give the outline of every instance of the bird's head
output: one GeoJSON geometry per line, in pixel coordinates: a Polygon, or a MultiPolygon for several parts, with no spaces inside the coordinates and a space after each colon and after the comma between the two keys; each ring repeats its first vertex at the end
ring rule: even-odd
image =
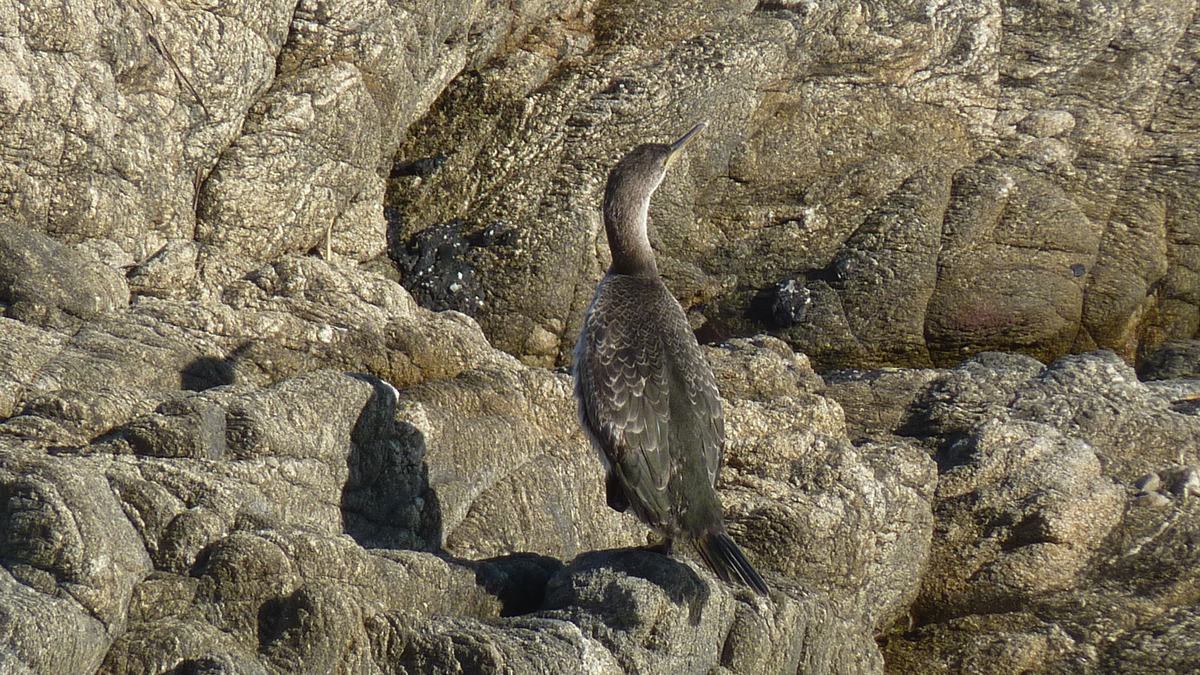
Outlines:
{"type": "Polygon", "coordinates": [[[603,202],[603,215],[613,263],[612,270],[622,273],[641,274],[657,274],[657,268],[647,235],[647,215],[651,196],[661,183],[669,166],[706,125],[699,123],[677,140],[669,144],[649,143],[635,147],[619,161],[609,174],[603,202]]]}
{"type": "Polygon", "coordinates": [[[652,193],[661,183],[667,170],[683,151],[706,126],[703,122],[698,124],[677,140],[669,144],[657,143],[647,143],[636,146],[620,160],[610,173],[608,181],[610,186],[619,185],[633,188],[631,192],[646,194],[652,193]]]}

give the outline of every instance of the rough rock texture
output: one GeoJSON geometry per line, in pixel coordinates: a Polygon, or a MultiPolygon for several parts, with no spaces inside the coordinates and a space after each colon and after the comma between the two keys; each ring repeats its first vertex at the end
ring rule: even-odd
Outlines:
{"type": "Polygon", "coordinates": [[[0,424],[0,546],[3,575],[0,622],[12,663],[31,670],[129,672],[216,668],[263,672],[306,670],[353,672],[531,671],[556,664],[557,672],[700,670],[842,669],[878,672],[883,664],[872,634],[893,622],[916,597],[933,527],[931,509],[934,463],[910,441],[851,446],[838,404],[811,392],[823,385],[806,360],[772,337],[742,340],[708,352],[728,397],[729,457],[722,479],[731,528],[778,590],[770,602],[733,591],[691,562],[627,548],[647,541],[644,527],[604,506],[601,467],[578,427],[567,375],[530,367],[490,346],[474,320],[454,312],[433,313],[416,305],[400,285],[352,266],[289,256],[231,283],[213,300],[187,300],[139,296],[132,306],[96,317],[69,335],[5,319],[5,338],[24,347],[3,363],[9,412],[0,424]]]}
{"type": "Polygon", "coordinates": [[[125,279],[115,270],[37,231],[9,223],[0,223],[0,304],[5,316],[31,324],[58,327],[69,327],[127,305],[129,301],[129,291],[125,279]]]}
{"type": "Polygon", "coordinates": [[[600,468],[576,424],[566,375],[531,367],[490,347],[476,323],[461,314],[420,309],[399,285],[360,269],[307,257],[283,259],[230,284],[218,300],[188,301],[141,296],[131,307],[94,318],[71,336],[5,319],[5,334],[25,347],[4,366],[11,413],[0,425],[0,510],[5,648],[12,670],[138,672],[179,668],[275,672],[316,669],[343,672],[537,671],[546,663],[563,672],[878,671],[968,667],[1054,669],[1074,664],[1173,664],[1190,647],[1195,578],[1195,504],[1200,495],[1200,419],[1172,406],[1200,393],[1196,380],[1140,382],[1112,352],[1069,357],[1046,367],[1026,356],[985,353],[952,370],[848,372],[825,382],[781,340],[765,336],[706,349],[727,400],[728,457],[720,484],[732,530],[776,590],[768,601],[722,585],[692,561],[629,548],[647,540],[641,525],[604,507],[600,468]]]}
{"type": "Polygon", "coordinates": [[[495,344],[533,365],[565,364],[581,310],[606,262],[597,207],[606,169],[631,143],[673,135],[700,118],[711,123],[655,199],[653,240],[672,288],[716,339],[772,329],[822,366],[946,365],[985,349],[1017,350],[1043,359],[1104,346],[1131,361],[1169,339],[1192,339],[1200,328],[1200,264],[1197,61],[1200,27],[1195,0],[1111,0],[1059,7],[1013,0],[925,2],[595,2],[591,0],[406,2],[319,0],[226,3],[219,9],[147,2],[86,4],[72,0],[53,8],[13,5],[0,10],[14,37],[0,47],[0,147],[0,221],[43,231],[115,267],[138,268],[130,283],[138,294],[207,297],[231,280],[283,255],[313,251],[365,260],[389,250],[442,246],[430,233],[453,224],[465,243],[458,254],[406,272],[406,282],[423,301],[474,314],[495,344]]]}
{"type": "Polygon", "coordinates": [[[0,142],[7,151],[0,172],[0,220],[38,229],[68,242],[83,243],[111,265],[140,264],[165,247],[194,240],[204,247],[203,278],[218,283],[285,253],[321,249],[363,260],[384,249],[382,197],[391,156],[414,120],[426,112],[448,82],[553,15],[576,13],[576,3],[522,2],[503,6],[471,0],[431,3],[346,2],[341,0],[277,0],[194,7],[152,2],[61,3],[52,7],[10,4],[0,9],[0,16],[14,38],[0,47],[0,113],[5,121],[0,142]]]}
{"type": "Polygon", "coordinates": [[[1196,0],[806,2],[242,0],[212,4],[68,1],[0,4],[0,599],[0,672],[652,672],[1183,671],[1196,669],[1200,402],[1194,355],[1200,319],[1200,102],[1196,87],[1200,16],[1196,0]],[[607,167],[634,142],[674,135],[700,118],[710,124],[654,198],[652,237],[665,276],[698,327],[727,403],[728,456],[719,483],[732,532],[775,590],[767,601],[724,586],[691,560],[642,550],[644,527],[604,507],[600,466],[577,427],[563,364],[594,283],[607,263],[597,206],[607,167]]]}
{"type": "MultiPolygon", "coordinates": [[[[933,452],[940,471],[934,501],[935,527],[930,557],[909,621],[897,623],[883,641],[887,668],[896,672],[1127,672],[1186,672],[1199,645],[1188,627],[1196,612],[1200,490],[1200,416],[1175,409],[1175,400],[1200,395],[1200,382],[1191,379],[1141,384],[1130,367],[1109,351],[1063,358],[1047,367],[1025,356],[985,353],[954,369],[936,372],[913,397],[911,390],[894,393],[892,407],[907,411],[900,425],[890,416],[870,425],[876,439],[894,433],[920,438],[933,452]]],[[[827,393],[850,409],[868,395],[859,387],[832,383],[827,393]]]]}
{"type": "Polygon", "coordinates": [[[1163,380],[1177,378],[1200,378],[1200,340],[1180,340],[1167,342],[1146,357],[1139,365],[1138,374],[1143,380],[1163,380]]]}
{"type": "Polygon", "coordinates": [[[1168,338],[1192,338],[1200,327],[1200,264],[1197,61],[1200,25],[1193,0],[1125,1],[1049,5],[1014,1],[929,3],[889,0],[878,2],[598,3],[573,21],[551,22],[468,77],[458,78],[401,147],[390,200],[398,208],[393,236],[406,240],[451,221],[473,234],[500,228],[510,236],[472,246],[466,256],[486,291],[476,315],[495,343],[532,364],[564,363],[591,287],[607,263],[596,206],[607,168],[631,143],[668,138],[701,118],[711,124],[662,186],[652,208],[652,240],[670,286],[716,339],[771,328],[822,366],[944,365],[986,349],[1017,350],[1044,359],[1105,346],[1132,360],[1168,338]]]}

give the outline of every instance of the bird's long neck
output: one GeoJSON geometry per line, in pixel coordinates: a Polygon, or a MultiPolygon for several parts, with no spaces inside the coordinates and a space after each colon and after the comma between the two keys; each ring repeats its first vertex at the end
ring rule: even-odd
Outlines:
{"type": "Polygon", "coordinates": [[[648,239],[647,226],[649,203],[653,190],[623,181],[615,181],[611,179],[606,187],[603,205],[603,214],[608,242],[612,258],[611,273],[639,276],[657,276],[658,272],[654,254],[648,239]]]}

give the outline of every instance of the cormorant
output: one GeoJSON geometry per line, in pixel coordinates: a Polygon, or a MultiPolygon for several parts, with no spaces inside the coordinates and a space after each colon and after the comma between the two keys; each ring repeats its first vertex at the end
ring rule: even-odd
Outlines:
{"type": "Polygon", "coordinates": [[[640,519],[665,538],[665,551],[678,539],[694,547],[707,566],[727,583],[740,583],[766,596],[767,585],[726,532],[721,504],[714,486],[724,450],[723,412],[716,383],[682,309],[661,280],[647,234],[648,202],[671,164],[705,126],[702,122],[671,144],[640,144],[624,156],[609,173],[603,201],[603,216],[613,264],[598,285],[575,348],[573,372],[581,424],[604,458],[608,505],[621,512],[630,507],[640,519]]]}

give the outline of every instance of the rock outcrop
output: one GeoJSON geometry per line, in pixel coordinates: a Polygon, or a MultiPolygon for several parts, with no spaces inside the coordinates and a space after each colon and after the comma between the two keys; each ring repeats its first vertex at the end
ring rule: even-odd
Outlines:
{"type": "MultiPolygon", "coordinates": [[[[1,176],[0,221],[39,230],[117,268],[139,268],[129,281],[137,293],[203,298],[261,264],[312,251],[367,261],[384,253],[422,265],[405,267],[405,284],[424,301],[475,315],[494,344],[533,365],[564,365],[590,289],[606,263],[596,206],[608,166],[634,142],[668,137],[704,118],[711,126],[656,199],[652,239],[672,288],[714,340],[772,330],[823,367],[951,365],[984,349],[1019,351],[1046,360],[1074,351],[1108,347],[1132,362],[1169,339],[1192,340],[1200,327],[1198,223],[1196,49],[1200,36],[1194,0],[1115,1],[1055,9],[1008,2],[761,2],[482,2],[402,3],[305,0],[188,9],[142,2],[3,10],[18,36],[1,48],[0,145],[8,149],[1,176]]],[[[96,298],[120,301],[119,288],[96,298]]]]}
{"type": "Polygon", "coordinates": [[[1197,231],[1197,46],[1200,34],[1193,1],[1163,0],[1049,8],[1017,2],[851,3],[598,3],[572,21],[552,23],[452,86],[397,152],[403,169],[391,184],[395,234],[407,242],[452,221],[469,244],[463,254],[485,291],[474,313],[495,343],[532,364],[564,363],[591,287],[607,263],[596,208],[608,165],[634,142],[667,138],[703,118],[711,125],[657,194],[651,235],[669,284],[714,340],[771,329],[824,368],[951,365],[980,350],[1006,349],[1048,360],[1073,351],[1109,348],[1131,361],[1169,338],[1192,339],[1200,325],[1197,231]]]}
{"type": "Polygon", "coordinates": [[[3,372],[11,410],[0,426],[0,528],[8,657],[14,669],[132,672],[183,667],[261,671],[536,670],[540,663],[558,663],[568,672],[778,670],[879,672],[885,662],[924,670],[942,662],[1045,668],[1072,662],[1137,663],[1163,651],[1160,622],[1187,643],[1191,515],[1200,492],[1200,419],[1175,405],[1200,393],[1194,379],[1139,383],[1130,367],[1109,352],[1070,357],[1046,367],[1028,357],[985,353],[952,370],[885,371],[817,377],[804,358],[773,337],[734,341],[707,351],[727,400],[728,457],[720,484],[732,530],[776,590],[768,602],[723,586],[692,561],[630,548],[646,542],[642,526],[604,506],[600,468],[576,424],[567,376],[525,365],[490,346],[474,321],[454,312],[433,313],[416,305],[399,285],[366,271],[310,258],[285,258],[231,284],[217,301],[181,301],[143,296],[68,335],[7,319],[5,336],[22,347],[3,372]],[[1078,637],[1075,626],[1102,620],[1113,628],[1078,637]],[[881,410],[847,422],[843,411],[881,410]]]}
{"type": "Polygon", "coordinates": [[[489,346],[478,326],[465,315],[420,309],[398,284],[363,271],[310,258],[287,258],[229,285],[219,301],[172,301],[147,296],[87,324],[71,337],[30,340],[29,367],[6,370],[14,408],[0,427],[0,534],[7,585],[4,633],[16,662],[31,670],[131,672],[226,665],[259,670],[535,669],[541,663],[563,663],[566,672],[726,668],[745,673],[784,664],[854,664],[876,672],[883,662],[871,635],[903,613],[916,595],[930,540],[934,463],[910,441],[851,446],[837,403],[812,392],[821,379],[783,343],[768,337],[709,351],[728,393],[729,456],[721,483],[734,532],[780,589],[771,602],[736,593],[690,562],[628,548],[647,542],[643,527],[604,506],[600,466],[577,425],[567,376],[527,366],[489,346]],[[53,647],[65,626],[73,629],[69,650],[53,647]]]}
{"type": "Polygon", "coordinates": [[[1197,669],[1200,382],[1195,379],[1200,306],[1198,19],[1196,0],[1109,0],[1078,7],[1009,2],[713,2],[236,0],[215,6],[69,0],[0,7],[0,414],[0,672],[669,672],[1184,671],[1197,669]],[[688,558],[647,551],[645,528],[605,507],[600,466],[577,426],[564,362],[593,285],[607,263],[597,205],[608,166],[634,142],[670,137],[702,117],[710,126],[656,196],[651,236],[669,285],[691,313],[726,400],[727,458],[718,483],[731,531],[774,589],[768,600],[723,585],[688,558]]]}
{"type": "MultiPolygon", "coordinates": [[[[956,368],[908,378],[911,388],[890,387],[892,406],[903,414],[870,421],[865,427],[877,438],[892,434],[920,438],[937,459],[939,475],[934,502],[935,525],[929,562],[908,623],[900,622],[883,640],[885,662],[898,672],[1048,672],[1145,670],[1152,672],[1187,671],[1198,644],[1187,627],[1196,610],[1197,521],[1200,505],[1200,421],[1195,410],[1180,410],[1177,402],[1200,397],[1200,379],[1139,382],[1132,369],[1109,351],[1064,358],[1047,367],[1025,356],[988,353],[973,358],[956,368]]],[[[879,392],[864,392],[855,377],[833,378],[828,393],[850,409],[879,392]]]]}

